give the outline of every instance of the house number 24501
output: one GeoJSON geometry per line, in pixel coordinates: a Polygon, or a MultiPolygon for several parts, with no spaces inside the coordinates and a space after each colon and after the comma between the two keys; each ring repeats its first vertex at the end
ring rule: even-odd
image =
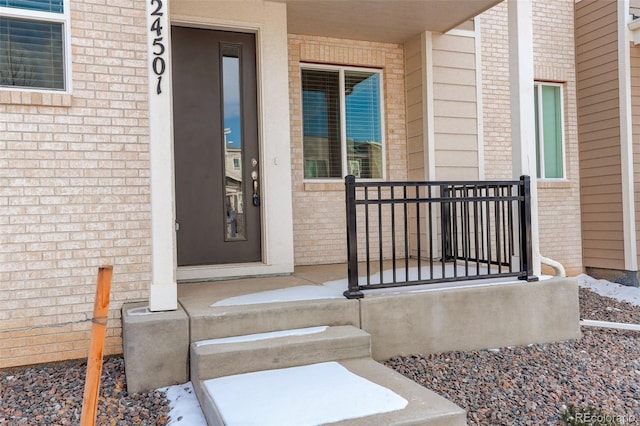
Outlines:
{"type": "Polygon", "coordinates": [[[162,34],[163,26],[162,28],[161,18],[164,14],[163,0],[150,0],[151,7],[155,6],[155,10],[151,11],[151,19],[153,20],[149,30],[154,38],[151,51],[153,57],[152,62],[152,69],[157,78],[156,90],[157,94],[162,94],[162,89],[161,85],[163,75],[166,69],[165,52],[165,47],[162,34]]]}

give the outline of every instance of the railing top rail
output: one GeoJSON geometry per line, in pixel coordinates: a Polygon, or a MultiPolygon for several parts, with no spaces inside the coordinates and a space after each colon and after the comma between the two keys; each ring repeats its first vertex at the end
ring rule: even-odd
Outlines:
{"type": "Polygon", "coordinates": [[[520,184],[520,180],[482,181],[378,181],[364,180],[366,181],[356,180],[355,183],[356,187],[377,187],[418,186],[458,186],[483,187],[514,186],[520,184]]]}
{"type": "Polygon", "coordinates": [[[515,195],[495,196],[484,197],[474,196],[463,196],[441,197],[400,198],[378,198],[356,199],[355,201],[357,205],[368,204],[405,204],[428,203],[474,202],[519,201],[523,200],[525,197],[514,194],[515,195]]]}

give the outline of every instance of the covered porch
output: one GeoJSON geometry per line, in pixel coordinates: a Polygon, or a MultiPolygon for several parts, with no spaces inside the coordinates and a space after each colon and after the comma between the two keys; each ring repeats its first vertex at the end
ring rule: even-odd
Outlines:
{"type": "MultiPolygon", "coordinates": [[[[439,166],[435,159],[438,146],[433,127],[433,95],[431,34],[440,34],[462,24],[498,2],[493,0],[455,3],[442,1],[398,2],[377,1],[345,2],[278,1],[252,2],[217,2],[215,7],[181,0],[172,0],[170,14],[150,6],[148,18],[151,26],[157,19],[167,28],[173,24],[256,33],[258,100],[259,165],[261,229],[261,261],[248,263],[232,263],[183,268],[176,264],[176,228],[173,169],[166,169],[173,154],[171,107],[171,67],[166,68],[162,93],[157,93],[155,80],[150,86],[150,106],[152,190],[152,279],[149,295],[149,308],[156,313],[178,309],[179,292],[178,281],[204,281],[259,275],[280,275],[293,273],[295,265],[344,261],[342,231],[332,223],[328,225],[341,234],[333,249],[322,243],[326,253],[340,253],[340,259],[324,258],[296,258],[304,250],[299,241],[313,241],[296,225],[303,214],[300,209],[309,198],[323,201],[330,196],[332,201],[342,199],[341,184],[329,181],[319,182],[301,179],[295,174],[303,159],[296,157],[300,142],[296,133],[296,111],[290,109],[291,101],[300,95],[294,92],[297,70],[286,68],[285,57],[294,62],[286,37],[294,35],[340,38],[345,43],[351,40],[379,43],[395,43],[407,47],[410,40],[418,49],[423,71],[418,91],[422,108],[419,117],[421,137],[413,141],[403,141],[402,149],[407,157],[398,157],[397,164],[387,162],[385,180],[395,180],[394,170],[404,169],[402,176],[418,180],[434,180],[442,178],[436,170],[439,166]],[[417,169],[409,155],[424,157],[417,169]]],[[[531,5],[526,2],[511,2],[509,6],[512,57],[512,105],[514,124],[512,129],[514,177],[535,169],[531,104],[533,96],[530,90],[531,72],[531,5]]],[[[532,184],[532,265],[534,274],[540,272],[537,250],[536,190],[532,184]]],[[[482,139],[477,132],[474,151],[475,164],[471,178],[482,178],[482,139]]],[[[418,121],[405,117],[397,122],[399,126],[408,128],[418,121]]],[[[398,134],[388,115],[387,135],[398,134]]],[[[385,149],[390,156],[395,154],[396,148],[388,145],[385,149]]],[[[298,60],[314,61],[313,53],[298,60]]],[[[400,78],[409,78],[402,64],[400,78]]],[[[170,54],[171,44],[165,46],[165,56],[170,54]]],[[[156,36],[151,33],[149,43],[152,47],[156,36]]],[[[403,109],[405,94],[401,93],[403,109]]],[[[377,65],[367,59],[364,63],[377,65]]]]}

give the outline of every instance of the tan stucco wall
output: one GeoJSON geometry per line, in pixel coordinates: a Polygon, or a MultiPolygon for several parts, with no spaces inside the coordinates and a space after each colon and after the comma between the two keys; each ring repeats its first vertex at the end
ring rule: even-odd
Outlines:
{"type": "Polygon", "coordinates": [[[150,228],[149,147],[146,45],[145,3],[127,2],[108,6],[74,1],[70,3],[73,89],[72,94],[50,94],[0,90],[0,255],[0,367],[84,357],[88,347],[98,265],[114,264],[110,315],[104,354],[121,352],[119,308],[124,301],[147,298],[151,263],[150,228]]]}
{"type": "Polygon", "coordinates": [[[346,238],[344,184],[342,180],[326,183],[303,181],[303,154],[302,129],[300,63],[307,62],[369,67],[383,69],[383,75],[386,169],[387,180],[407,180],[404,78],[404,59],[403,46],[399,45],[294,35],[289,35],[290,108],[291,112],[291,145],[293,192],[293,215],[295,264],[300,265],[319,263],[346,263],[346,238]]]}
{"type": "MultiPolygon", "coordinates": [[[[550,0],[533,3],[534,76],[535,80],[563,83],[566,173],[566,181],[538,181],[540,250],[542,255],[561,262],[571,276],[582,272],[582,257],[580,215],[580,197],[578,157],[577,117],[575,98],[576,85],[574,53],[573,0],[550,0]]],[[[479,16],[482,34],[483,110],[485,173],[487,179],[511,178],[512,164],[511,152],[507,8],[504,2],[479,16]]]]}

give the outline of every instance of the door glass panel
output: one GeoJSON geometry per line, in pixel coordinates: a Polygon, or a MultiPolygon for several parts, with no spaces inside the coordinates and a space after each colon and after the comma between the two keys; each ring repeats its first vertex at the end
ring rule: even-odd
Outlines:
{"type": "Polygon", "coordinates": [[[224,122],[223,131],[225,182],[225,200],[226,220],[225,241],[246,240],[246,226],[244,212],[243,169],[242,126],[240,95],[240,47],[232,45],[222,45],[223,118],[224,122]]]}

